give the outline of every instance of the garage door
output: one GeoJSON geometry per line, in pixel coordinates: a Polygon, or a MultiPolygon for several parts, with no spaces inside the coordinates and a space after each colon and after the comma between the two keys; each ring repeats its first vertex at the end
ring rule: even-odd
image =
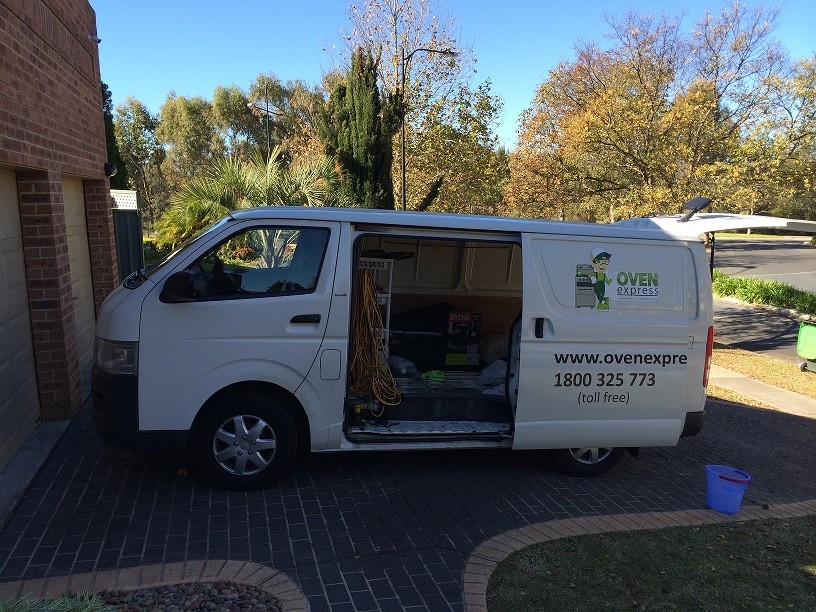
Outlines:
{"type": "Polygon", "coordinates": [[[85,368],[91,360],[94,340],[95,322],[91,268],[88,243],[83,186],[81,179],[62,177],[68,248],[77,343],[80,367],[85,368]]]}
{"type": "Polygon", "coordinates": [[[15,174],[11,170],[0,168],[0,340],[0,425],[0,469],[4,466],[34,428],[40,415],[33,348],[29,315],[15,174]]]}

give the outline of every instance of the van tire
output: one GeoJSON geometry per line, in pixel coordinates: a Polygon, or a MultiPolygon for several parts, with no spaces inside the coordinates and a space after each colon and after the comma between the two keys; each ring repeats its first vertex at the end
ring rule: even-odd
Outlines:
{"type": "Polygon", "coordinates": [[[199,470],[212,483],[222,488],[246,490],[264,488],[281,476],[291,467],[298,448],[297,430],[294,418],[286,405],[274,396],[253,391],[240,391],[217,399],[205,412],[194,431],[190,447],[199,470]]]}
{"type": "Polygon", "coordinates": [[[567,474],[584,477],[599,475],[607,471],[617,464],[625,452],[625,448],[570,448],[566,449],[556,449],[552,451],[553,458],[558,466],[567,474]]]}

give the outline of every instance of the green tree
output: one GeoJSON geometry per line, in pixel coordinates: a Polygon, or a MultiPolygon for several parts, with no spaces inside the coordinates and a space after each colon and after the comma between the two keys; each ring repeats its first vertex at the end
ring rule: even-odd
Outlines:
{"type": "Polygon", "coordinates": [[[250,87],[249,97],[254,107],[254,112],[260,120],[259,124],[264,134],[262,147],[259,139],[259,147],[266,151],[267,143],[265,132],[266,121],[269,120],[269,147],[279,146],[282,151],[282,159],[289,161],[321,155],[324,149],[317,134],[325,101],[320,87],[311,87],[302,81],[297,80],[283,83],[273,75],[259,75],[250,87]]]}
{"type": "MultiPolygon", "coordinates": [[[[259,123],[255,114],[248,96],[241,88],[233,85],[228,87],[217,86],[213,92],[212,109],[213,126],[217,134],[216,142],[222,142],[227,156],[249,158],[255,150],[261,149],[266,150],[266,140],[263,125],[259,123]]],[[[207,151],[208,156],[213,152],[207,151]]]]}
{"type": "Polygon", "coordinates": [[[226,145],[215,125],[212,103],[201,97],[188,98],[171,92],[160,109],[156,135],[158,142],[165,148],[166,156],[162,166],[163,173],[171,190],[175,191],[186,181],[205,172],[212,160],[223,156],[226,152],[226,145]]]}
{"type": "Polygon", "coordinates": [[[758,122],[749,133],[748,141],[753,145],[749,152],[756,151],[762,155],[752,155],[753,185],[760,196],[769,195],[755,207],[776,215],[810,219],[816,219],[816,187],[813,179],[816,168],[816,57],[799,60],[793,67],[791,73],[774,84],[772,103],[766,105],[762,121],[758,122]]]}
{"type": "Polygon", "coordinates": [[[237,157],[226,157],[213,160],[202,175],[186,181],[173,195],[171,206],[166,210],[156,224],[157,240],[160,244],[174,244],[184,241],[231,211],[265,205],[346,206],[348,202],[340,191],[340,179],[333,159],[326,157],[316,157],[289,165],[282,162],[281,149],[275,148],[268,160],[258,154],[249,160],[237,157]]]}
{"type": "Polygon", "coordinates": [[[156,130],[158,119],[150,113],[146,106],[134,97],[128,97],[123,104],[117,106],[114,125],[116,137],[129,179],[129,185],[139,192],[147,217],[145,221],[149,229],[153,227],[156,217],[169,201],[169,193],[160,167],[164,159],[164,150],[156,138],[156,130]]]}
{"type": "MultiPolygon", "coordinates": [[[[425,127],[436,123],[430,113],[439,114],[433,109],[462,93],[461,88],[474,72],[472,53],[458,41],[455,35],[456,25],[453,19],[445,16],[438,0],[349,0],[349,15],[353,30],[342,38],[350,51],[354,52],[360,47],[379,51],[383,60],[378,65],[380,91],[394,93],[402,103],[400,110],[405,119],[408,136],[406,147],[421,140],[420,133],[425,127]],[[405,71],[403,88],[403,57],[405,57],[405,71]],[[442,54],[437,51],[449,51],[455,54],[442,54]]],[[[427,196],[429,185],[424,176],[420,177],[421,183],[415,185],[411,173],[407,171],[406,200],[416,203],[430,200],[427,196]]],[[[398,199],[402,200],[400,138],[393,138],[392,143],[393,151],[392,175],[398,199]]],[[[445,174],[446,168],[428,168],[427,174],[437,177],[431,180],[431,187],[445,174]]],[[[414,159],[409,149],[406,159],[407,163],[414,159]]]]}
{"type": "Polygon", "coordinates": [[[391,176],[392,149],[391,140],[396,130],[393,96],[381,97],[377,82],[377,69],[379,58],[375,58],[370,51],[360,48],[355,53],[345,81],[337,86],[331,95],[325,111],[321,133],[329,155],[336,155],[344,171],[343,189],[348,198],[358,206],[369,208],[394,209],[393,183],[391,176]]]}
{"type": "Polygon", "coordinates": [[[103,111],[105,130],[107,154],[107,161],[115,165],[117,169],[117,173],[110,179],[110,187],[114,189],[127,189],[128,185],[128,175],[126,166],[122,158],[116,138],[113,111],[112,96],[108,87],[103,81],[102,86],[102,91],[103,111]]]}
{"type": "Polygon", "coordinates": [[[421,130],[409,129],[407,133],[407,166],[409,183],[419,188],[408,194],[407,207],[412,209],[485,214],[500,214],[504,188],[509,178],[507,155],[499,146],[494,127],[501,112],[502,104],[499,98],[491,94],[489,80],[473,90],[465,86],[460,86],[458,93],[444,101],[438,101],[433,105],[421,130]],[[439,193],[431,202],[421,197],[441,180],[439,193]]]}

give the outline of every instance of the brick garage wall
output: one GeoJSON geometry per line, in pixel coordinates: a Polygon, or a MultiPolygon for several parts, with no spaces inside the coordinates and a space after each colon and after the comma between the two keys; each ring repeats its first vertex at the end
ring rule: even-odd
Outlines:
{"type": "Polygon", "coordinates": [[[97,312],[104,298],[118,284],[110,193],[103,168],[107,156],[105,139],[97,42],[88,39],[96,35],[96,15],[87,0],[0,0],[0,163],[16,171],[30,313],[42,417],[47,420],[69,418],[79,409],[82,399],[79,385],[82,364],[78,364],[61,178],[63,174],[83,179],[95,308],[97,312]]]}
{"type": "Polygon", "coordinates": [[[60,419],[69,406],[74,412],[81,404],[80,381],[80,365],[78,361],[67,237],[60,175],[52,171],[23,171],[17,173],[17,182],[29,299],[29,305],[42,417],[46,420],[60,419]]]}
{"type": "Polygon", "coordinates": [[[112,212],[111,213],[112,201],[108,181],[104,179],[84,180],[84,192],[88,241],[93,279],[94,302],[97,313],[105,297],[117,286],[119,281],[118,266],[115,247],[115,237],[112,212]]]}
{"type": "Polygon", "coordinates": [[[86,0],[0,0],[0,162],[15,166],[41,168],[46,166],[59,172],[85,177],[102,177],[106,155],[97,43],[88,40],[88,35],[96,35],[95,14],[86,0]]]}

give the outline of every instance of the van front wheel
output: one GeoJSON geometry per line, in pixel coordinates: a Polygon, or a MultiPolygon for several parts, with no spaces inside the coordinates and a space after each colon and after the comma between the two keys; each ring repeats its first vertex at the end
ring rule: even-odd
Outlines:
{"type": "Polygon", "coordinates": [[[290,467],[297,451],[297,430],[294,420],[285,405],[270,396],[254,392],[244,391],[219,399],[204,415],[195,433],[191,447],[200,470],[213,484],[230,489],[258,489],[269,485],[290,467]]]}
{"type": "Polygon", "coordinates": [[[579,448],[557,449],[551,452],[556,463],[565,473],[577,476],[593,476],[601,474],[612,468],[621,458],[626,449],[620,448],[595,448],[585,447],[579,448]]]}

